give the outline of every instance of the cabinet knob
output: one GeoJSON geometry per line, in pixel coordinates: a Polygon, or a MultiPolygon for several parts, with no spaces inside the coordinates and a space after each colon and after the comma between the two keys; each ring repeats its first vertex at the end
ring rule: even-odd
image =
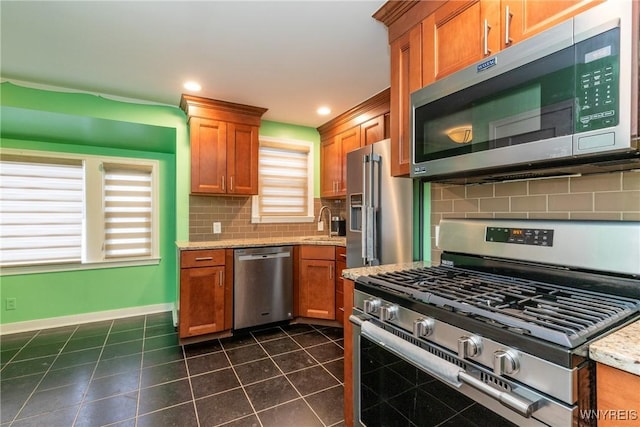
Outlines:
{"type": "Polygon", "coordinates": [[[225,191],[225,178],[224,174],[221,178],[221,186],[223,191],[225,191]]]}
{"type": "Polygon", "coordinates": [[[463,359],[469,357],[474,357],[480,355],[482,348],[482,342],[480,337],[476,336],[463,336],[458,339],[458,356],[463,359]]]}

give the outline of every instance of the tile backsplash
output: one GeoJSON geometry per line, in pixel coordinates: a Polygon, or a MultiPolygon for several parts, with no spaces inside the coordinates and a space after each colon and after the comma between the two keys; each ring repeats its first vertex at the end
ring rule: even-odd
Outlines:
{"type": "Polygon", "coordinates": [[[431,258],[433,264],[440,264],[440,251],[435,246],[435,227],[442,218],[519,218],[542,219],[579,219],[640,221],[640,171],[630,171],[582,176],[550,178],[546,179],[475,185],[459,185],[431,184],[431,258]]]}
{"type": "Polygon", "coordinates": [[[328,215],[324,213],[323,218],[325,223],[323,232],[317,232],[317,214],[323,204],[329,206],[332,215],[344,217],[346,208],[343,199],[314,199],[314,209],[315,221],[308,223],[251,224],[252,197],[210,196],[202,196],[190,195],[189,241],[211,241],[231,239],[284,237],[291,237],[324,234],[328,233],[328,215]],[[220,222],[222,233],[218,234],[212,234],[213,222],[220,222]]]}

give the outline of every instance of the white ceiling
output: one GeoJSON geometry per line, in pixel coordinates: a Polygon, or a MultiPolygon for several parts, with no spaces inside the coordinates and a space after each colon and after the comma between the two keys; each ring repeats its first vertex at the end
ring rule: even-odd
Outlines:
{"type": "Polygon", "coordinates": [[[199,96],[269,108],[262,119],[316,127],[388,87],[390,82],[389,52],[386,27],[371,16],[385,1],[41,1],[2,1],[0,5],[1,27],[1,75],[3,80],[28,82],[178,106],[185,80],[196,80],[203,86],[199,96]],[[329,116],[318,116],[315,111],[320,105],[328,105],[333,110],[329,116]]]}

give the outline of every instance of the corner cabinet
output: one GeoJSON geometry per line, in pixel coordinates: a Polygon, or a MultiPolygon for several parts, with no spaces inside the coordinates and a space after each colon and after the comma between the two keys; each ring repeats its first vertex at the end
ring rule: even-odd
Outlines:
{"type": "Polygon", "coordinates": [[[320,196],[324,198],[336,198],[346,196],[346,159],[347,153],[363,146],[377,142],[388,137],[389,133],[389,88],[337,117],[317,128],[321,139],[320,156],[321,177],[320,190],[320,196]]]}
{"type": "Polygon", "coordinates": [[[560,1],[540,0],[452,0],[448,1],[413,2],[387,1],[373,16],[388,27],[390,49],[391,77],[390,134],[392,152],[391,169],[393,176],[407,176],[410,171],[410,94],[415,91],[442,78],[511,46],[602,2],[601,0],[564,0],[560,1]]]}
{"type": "Polygon", "coordinates": [[[182,94],[180,106],[187,113],[190,132],[191,158],[191,193],[202,195],[258,195],[258,167],[259,129],[261,117],[268,109],[197,97],[182,94]]]}
{"type": "Polygon", "coordinates": [[[214,250],[186,250],[180,251],[180,274],[178,312],[178,329],[180,339],[188,338],[221,332],[232,328],[233,269],[233,249],[216,249],[214,250]]]}

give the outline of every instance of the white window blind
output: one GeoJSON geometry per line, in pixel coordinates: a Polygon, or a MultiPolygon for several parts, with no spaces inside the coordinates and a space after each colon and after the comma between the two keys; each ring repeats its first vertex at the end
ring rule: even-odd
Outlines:
{"type": "Polygon", "coordinates": [[[104,253],[106,258],[138,257],[152,255],[152,223],[153,211],[152,188],[152,167],[104,163],[103,167],[104,171],[104,226],[105,234],[104,253]]]}
{"type": "Polygon", "coordinates": [[[289,144],[275,141],[261,141],[259,152],[259,216],[263,217],[276,216],[307,216],[309,205],[309,147],[304,145],[289,144]]]}
{"type": "Polygon", "coordinates": [[[0,161],[0,265],[4,266],[57,263],[80,262],[82,257],[84,206],[83,162],[79,160],[47,159],[3,155],[0,161]]]}

